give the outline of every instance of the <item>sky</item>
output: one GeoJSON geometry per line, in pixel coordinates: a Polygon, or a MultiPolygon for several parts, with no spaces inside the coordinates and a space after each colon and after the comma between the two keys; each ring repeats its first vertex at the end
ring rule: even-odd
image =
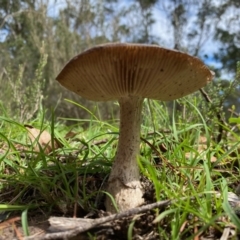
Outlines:
{"type": "MultiPolygon", "coordinates": [[[[173,31],[173,27],[172,26],[165,11],[160,7],[154,7],[153,10],[153,15],[155,20],[156,18],[156,21],[153,27],[152,32],[157,35],[160,36],[164,43],[165,44],[169,47],[174,47],[173,31]]],[[[222,63],[215,61],[217,60],[213,58],[213,53],[217,51],[220,45],[215,40],[210,38],[206,35],[205,38],[203,37],[204,42],[203,49],[199,54],[204,61],[208,64],[212,65],[217,68],[222,67],[222,63]],[[209,57],[207,59],[203,57],[207,53],[209,57]]],[[[186,28],[189,32],[189,28],[194,30],[194,22],[196,19],[196,14],[192,8],[191,13],[188,17],[188,22],[186,28]]],[[[183,45],[185,43],[186,47],[189,44],[185,38],[185,41],[183,41],[183,45]]]]}
{"type": "MultiPolygon", "coordinates": [[[[170,36],[173,36],[173,29],[171,29],[171,25],[168,20],[167,15],[162,8],[162,6],[158,6],[158,5],[153,8],[153,16],[156,21],[151,31],[153,35],[157,35],[161,39],[161,43],[162,43],[164,47],[173,48],[174,46],[173,42],[173,38],[170,36]]],[[[207,54],[208,52],[209,57],[208,59],[204,59],[205,63],[206,63],[213,66],[218,68],[222,67],[220,62],[215,61],[217,60],[210,56],[214,55],[212,53],[218,49],[218,44],[211,39],[208,39],[204,45],[204,50],[207,54]]],[[[49,4],[48,13],[51,16],[57,16],[60,9],[64,8],[65,6],[65,0],[48,0],[49,4]]],[[[193,12],[192,16],[189,16],[189,20],[187,20],[191,23],[194,19],[196,17],[193,12]]],[[[126,5],[130,2],[132,2],[132,0],[122,0],[122,4],[126,5]]],[[[201,57],[203,58],[204,52],[201,57]]]]}
{"type": "MultiPolygon", "coordinates": [[[[161,41],[159,42],[163,47],[172,48],[174,47],[173,34],[173,28],[172,28],[168,18],[166,9],[163,8],[167,6],[165,4],[169,1],[165,0],[166,1],[159,2],[163,4],[161,5],[157,4],[157,5],[153,7],[153,16],[156,21],[155,22],[151,30],[151,34],[158,36],[161,41]]],[[[212,65],[217,68],[221,68],[222,67],[221,63],[217,62],[213,57],[213,53],[217,51],[219,47],[219,44],[211,38],[206,38],[206,42],[204,44],[203,51],[201,51],[199,55],[204,61],[207,65],[212,65]],[[206,59],[204,59],[204,54],[207,53],[209,57],[206,59]]],[[[66,5],[66,0],[41,0],[44,2],[48,3],[48,15],[53,17],[58,15],[60,9],[63,9],[66,5]]],[[[193,23],[196,18],[196,14],[192,8],[188,17],[188,24],[187,28],[194,28],[193,23]]],[[[0,41],[4,41],[5,36],[7,33],[3,31],[0,31],[0,41]]],[[[122,0],[120,4],[127,5],[134,0],[122,0]]],[[[230,16],[234,13],[234,9],[230,9],[226,14],[230,16]]],[[[217,5],[220,0],[213,0],[217,5]]],[[[102,0],[91,0],[100,2],[102,0]]],[[[234,31],[234,28],[229,30],[234,31]]],[[[188,45],[188,43],[185,44],[188,45]]]]}

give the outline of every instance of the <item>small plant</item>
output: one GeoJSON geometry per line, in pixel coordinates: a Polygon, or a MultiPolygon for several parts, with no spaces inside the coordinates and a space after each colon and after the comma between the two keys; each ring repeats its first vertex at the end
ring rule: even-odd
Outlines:
{"type": "Polygon", "coordinates": [[[20,122],[27,122],[34,118],[38,112],[38,111],[42,109],[43,91],[44,84],[43,73],[45,67],[47,63],[47,54],[44,53],[44,44],[42,48],[42,53],[33,79],[25,79],[24,71],[28,67],[26,63],[19,65],[16,76],[15,71],[10,65],[9,67],[4,69],[4,73],[6,73],[2,76],[3,80],[5,75],[6,80],[7,78],[5,89],[5,97],[9,100],[3,100],[3,104],[5,104],[5,109],[9,109],[7,113],[16,120],[20,122]]]}

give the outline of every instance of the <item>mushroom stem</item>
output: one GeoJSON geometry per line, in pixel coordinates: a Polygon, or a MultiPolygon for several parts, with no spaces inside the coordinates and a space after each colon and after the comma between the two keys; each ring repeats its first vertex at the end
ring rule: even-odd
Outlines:
{"type": "MultiPolygon", "coordinates": [[[[139,171],[137,160],[137,156],[139,153],[140,138],[141,116],[143,98],[139,97],[132,97],[130,96],[119,99],[120,109],[120,128],[119,139],[116,157],[112,167],[112,170],[108,182],[108,191],[113,197],[120,212],[140,205],[145,201],[142,197],[143,193],[139,177],[140,176],[139,171]]],[[[108,196],[105,202],[106,210],[110,212],[117,212],[110,198],[108,196]]]]}

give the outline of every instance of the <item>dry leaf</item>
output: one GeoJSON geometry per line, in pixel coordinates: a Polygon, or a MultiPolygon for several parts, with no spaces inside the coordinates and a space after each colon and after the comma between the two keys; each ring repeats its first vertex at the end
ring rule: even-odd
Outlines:
{"type": "MultiPolygon", "coordinates": [[[[32,144],[33,142],[34,144],[34,149],[36,152],[40,152],[42,148],[45,154],[49,154],[53,150],[52,145],[51,136],[46,130],[42,131],[33,127],[29,125],[24,125],[28,131],[28,136],[30,139],[32,144]]],[[[61,147],[61,144],[55,138],[53,142],[54,148],[55,149],[61,147]]]]}
{"type": "Polygon", "coordinates": [[[79,133],[72,132],[74,131],[70,131],[65,135],[65,139],[69,140],[67,139],[72,139],[79,133]]]}
{"type": "Polygon", "coordinates": [[[197,149],[199,153],[203,152],[204,151],[208,148],[207,143],[208,140],[207,139],[205,136],[200,136],[197,143],[197,149]]]}
{"type": "MultiPolygon", "coordinates": [[[[207,150],[208,146],[207,145],[207,139],[206,137],[201,135],[198,140],[196,144],[196,150],[198,153],[203,155],[204,160],[206,160],[206,154],[204,154],[204,151],[207,150]]],[[[195,152],[187,152],[186,154],[185,152],[185,157],[188,159],[192,157],[193,158],[197,157],[195,152]]],[[[218,159],[214,156],[211,156],[210,161],[212,162],[216,162],[217,160],[218,159]]]]}

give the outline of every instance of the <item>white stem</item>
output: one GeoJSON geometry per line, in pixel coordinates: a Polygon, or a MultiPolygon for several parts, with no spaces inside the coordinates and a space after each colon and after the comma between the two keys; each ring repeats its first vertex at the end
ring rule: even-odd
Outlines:
{"type": "MultiPolygon", "coordinates": [[[[137,157],[139,153],[140,138],[141,116],[143,99],[139,97],[124,97],[119,100],[120,108],[120,129],[119,140],[116,157],[112,167],[112,170],[108,182],[108,192],[113,196],[120,212],[140,205],[142,204],[144,200],[142,197],[143,194],[139,178],[139,170],[137,161],[137,157]]],[[[113,206],[112,201],[107,196],[105,204],[107,211],[112,212],[117,212],[113,206]]]]}

